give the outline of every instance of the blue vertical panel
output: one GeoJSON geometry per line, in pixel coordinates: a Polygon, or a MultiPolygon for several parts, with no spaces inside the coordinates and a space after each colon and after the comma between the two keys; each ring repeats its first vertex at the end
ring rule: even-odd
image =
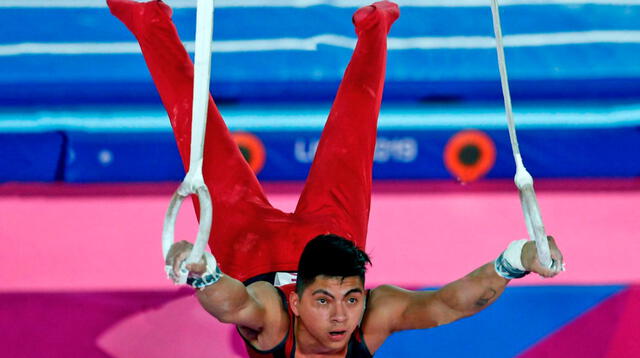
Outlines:
{"type": "Polygon", "coordinates": [[[63,134],[59,132],[49,132],[47,133],[0,133],[0,182],[16,181],[35,182],[50,182],[60,178],[58,178],[62,165],[64,143],[65,143],[63,134]]]}
{"type": "Polygon", "coordinates": [[[65,169],[65,181],[72,182],[104,182],[167,181],[178,180],[184,176],[184,172],[172,133],[96,133],[70,132],[67,154],[67,165],[65,169]]]}
{"type": "Polygon", "coordinates": [[[605,177],[640,177],[640,127],[623,127],[619,128],[596,128],[553,130],[521,130],[518,135],[526,165],[529,170],[534,176],[539,175],[544,177],[563,178],[588,177],[592,178],[605,177]]]}
{"type": "MultiPolygon", "coordinates": [[[[635,127],[620,127],[616,128],[539,129],[527,129],[519,131],[518,136],[526,167],[537,178],[573,178],[577,177],[600,178],[612,177],[633,178],[640,176],[640,162],[636,157],[640,151],[640,131],[635,127]]],[[[182,178],[184,173],[172,134],[168,132],[129,133],[69,132],[64,179],[70,182],[176,181],[182,178]]],[[[455,129],[430,129],[402,130],[383,129],[379,131],[374,155],[373,178],[378,179],[454,179],[444,164],[444,153],[447,142],[459,131],[455,129]]],[[[320,130],[252,131],[265,148],[265,163],[257,178],[264,181],[287,180],[304,180],[312,163],[321,134],[320,130]]],[[[497,160],[486,175],[488,179],[513,178],[515,169],[507,130],[489,129],[484,131],[495,144],[497,160]]]]}

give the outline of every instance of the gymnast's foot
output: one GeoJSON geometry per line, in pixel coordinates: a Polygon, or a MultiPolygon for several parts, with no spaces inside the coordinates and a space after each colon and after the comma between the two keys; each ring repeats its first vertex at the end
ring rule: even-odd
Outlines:
{"type": "Polygon", "coordinates": [[[172,11],[170,7],[160,0],[155,0],[147,2],[139,2],[131,0],[106,0],[108,6],[112,14],[122,21],[134,34],[138,34],[140,29],[146,25],[148,25],[147,22],[154,22],[154,19],[158,19],[158,15],[164,13],[167,17],[171,17],[172,11]]]}
{"type": "Polygon", "coordinates": [[[354,14],[352,20],[356,28],[356,32],[358,35],[363,31],[367,30],[379,24],[381,24],[387,33],[390,30],[391,26],[399,16],[400,12],[397,4],[389,1],[380,1],[371,5],[360,8],[354,14]]]}

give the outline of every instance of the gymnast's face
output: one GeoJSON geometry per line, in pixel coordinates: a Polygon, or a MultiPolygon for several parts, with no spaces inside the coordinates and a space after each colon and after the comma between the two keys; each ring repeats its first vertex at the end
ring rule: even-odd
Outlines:
{"type": "Polygon", "coordinates": [[[315,281],[304,289],[301,297],[293,292],[290,298],[290,303],[293,311],[297,318],[296,336],[299,340],[298,344],[310,344],[321,347],[329,352],[338,351],[345,347],[354,331],[362,319],[365,308],[365,292],[363,283],[359,276],[339,277],[330,277],[322,275],[316,277],[315,281]]]}

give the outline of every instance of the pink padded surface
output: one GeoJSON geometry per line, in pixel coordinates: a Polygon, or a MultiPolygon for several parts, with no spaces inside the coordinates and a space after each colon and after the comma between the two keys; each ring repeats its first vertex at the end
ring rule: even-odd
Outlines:
{"type": "MultiPolygon", "coordinates": [[[[11,195],[5,189],[0,197],[0,238],[3,244],[0,263],[0,291],[46,290],[161,289],[172,288],[164,277],[161,253],[161,225],[170,195],[166,190],[146,190],[144,195],[131,195],[135,190],[123,190],[120,196],[117,187],[106,195],[99,193],[78,195],[70,193],[38,195],[11,195]]],[[[495,257],[511,240],[523,237],[526,233],[516,193],[502,190],[421,190],[418,184],[408,188],[389,186],[374,191],[367,249],[372,255],[374,264],[368,277],[368,285],[390,283],[411,287],[420,287],[440,285],[455,279],[495,257]]],[[[564,190],[539,190],[539,199],[548,232],[556,236],[566,256],[567,272],[552,280],[530,277],[517,284],[598,284],[640,282],[640,261],[635,257],[640,250],[637,234],[640,230],[639,210],[640,191],[564,190]]],[[[275,206],[289,210],[293,208],[298,196],[297,185],[268,185],[269,197],[275,206]]],[[[185,204],[178,222],[177,236],[195,237],[196,227],[191,204],[185,204]]]]}

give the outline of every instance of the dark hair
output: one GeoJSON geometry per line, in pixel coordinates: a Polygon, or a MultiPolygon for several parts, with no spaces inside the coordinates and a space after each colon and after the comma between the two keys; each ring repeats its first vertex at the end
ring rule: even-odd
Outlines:
{"type": "Polygon", "coordinates": [[[305,288],[314,282],[317,276],[339,277],[343,278],[351,276],[358,276],[364,284],[367,263],[371,264],[369,256],[351,241],[337,235],[331,234],[325,234],[316,237],[307,243],[301,255],[298,266],[298,273],[296,285],[296,292],[301,295],[305,288]]]}

